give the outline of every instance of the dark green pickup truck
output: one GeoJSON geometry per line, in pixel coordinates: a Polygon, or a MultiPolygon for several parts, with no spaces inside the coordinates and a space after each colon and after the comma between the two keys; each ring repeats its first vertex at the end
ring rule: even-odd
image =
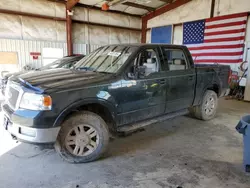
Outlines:
{"type": "Polygon", "coordinates": [[[14,138],[26,142],[37,144],[55,143],[55,147],[61,157],[68,161],[77,163],[93,161],[101,157],[108,147],[110,135],[120,132],[129,132],[154,122],[185,114],[190,110],[195,117],[204,120],[210,120],[216,115],[218,97],[228,95],[228,81],[230,74],[230,67],[221,65],[194,65],[193,60],[186,46],[155,44],[124,44],[122,45],[110,45],[99,48],[81,60],[72,69],[53,69],[36,72],[31,72],[11,78],[6,87],[5,102],[2,106],[4,114],[4,126],[14,138]]]}

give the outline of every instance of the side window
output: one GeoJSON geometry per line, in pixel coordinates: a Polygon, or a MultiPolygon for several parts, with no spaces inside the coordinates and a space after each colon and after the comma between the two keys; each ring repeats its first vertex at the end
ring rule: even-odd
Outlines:
{"type": "Polygon", "coordinates": [[[171,49],[162,47],[164,48],[162,48],[164,56],[164,61],[162,67],[162,71],[166,71],[171,70],[169,71],[178,70],[183,70],[188,69],[188,66],[185,55],[183,51],[179,49],[171,49]]]}
{"type": "Polygon", "coordinates": [[[141,53],[140,60],[140,65],[145,67],[145,76],[147,76],[155,72],[158,72],[159,70],[159,61],[157,57],[156,51],[152,49],[147,49],[141,53]]]}
{"type": "Polygon", "coordinates": [[[139,53],[134,60],[134,62],[129,69],[128,77],[133,79],[134,78],[143,78],[148,76],[153,73],[158,72],[159,72],[159,60],[156,51],[153,49],[146,49],[139,53]]]}

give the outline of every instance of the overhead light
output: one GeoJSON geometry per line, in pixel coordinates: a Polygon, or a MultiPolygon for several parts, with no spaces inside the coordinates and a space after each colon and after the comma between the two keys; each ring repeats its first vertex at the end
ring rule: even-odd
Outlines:
{"type": "Polygon", "coordinates": [[[102,10],[105,11],[109,10],[109,6],[108,3],[104,3],[103,5],[102,3],[102,10]]]}

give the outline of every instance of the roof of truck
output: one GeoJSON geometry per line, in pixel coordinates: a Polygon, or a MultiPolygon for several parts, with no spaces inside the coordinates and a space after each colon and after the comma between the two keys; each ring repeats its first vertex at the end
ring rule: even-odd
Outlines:
{"type": "Polygon", "coordinates": [[[156,46],[156,45],[161,46],[165,46],[180,47],[184,47],[184,45],[179,45],[169,44],[159,43],[153,44],[155,43],[151,44],[139,43],[125,43],[123,44],[115,44],[105,45],[108,46],[134,46],[138,47],[147,46],[156,46]]]}

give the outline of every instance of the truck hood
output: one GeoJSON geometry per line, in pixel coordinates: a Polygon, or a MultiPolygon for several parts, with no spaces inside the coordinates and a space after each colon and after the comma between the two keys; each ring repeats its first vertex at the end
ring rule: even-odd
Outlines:
{"type": "Polygon", "coordinates": [[[18,76],[27,72],[28,71],[20,71],[18,72],[8,73],[4,75],[3,79],[9,80],[8,79],[10,78],[8,77],[14,76],[18,76]]]}
{"type": "Polygon", "coordinates": [[[39,88],[44,90],[53,89],[72,89],[82,87],[88,85],[100,83],[109,78],[113,75],[112,74],[108,74],[89,71],[79,71],[71,69],[68,69],[58,68],[56,69],[50,69],[42,71],[34,71],[23,74],[18,77],[17,78],[16,76],[14,81],[25,83],[28,85],[39,88]]]}

